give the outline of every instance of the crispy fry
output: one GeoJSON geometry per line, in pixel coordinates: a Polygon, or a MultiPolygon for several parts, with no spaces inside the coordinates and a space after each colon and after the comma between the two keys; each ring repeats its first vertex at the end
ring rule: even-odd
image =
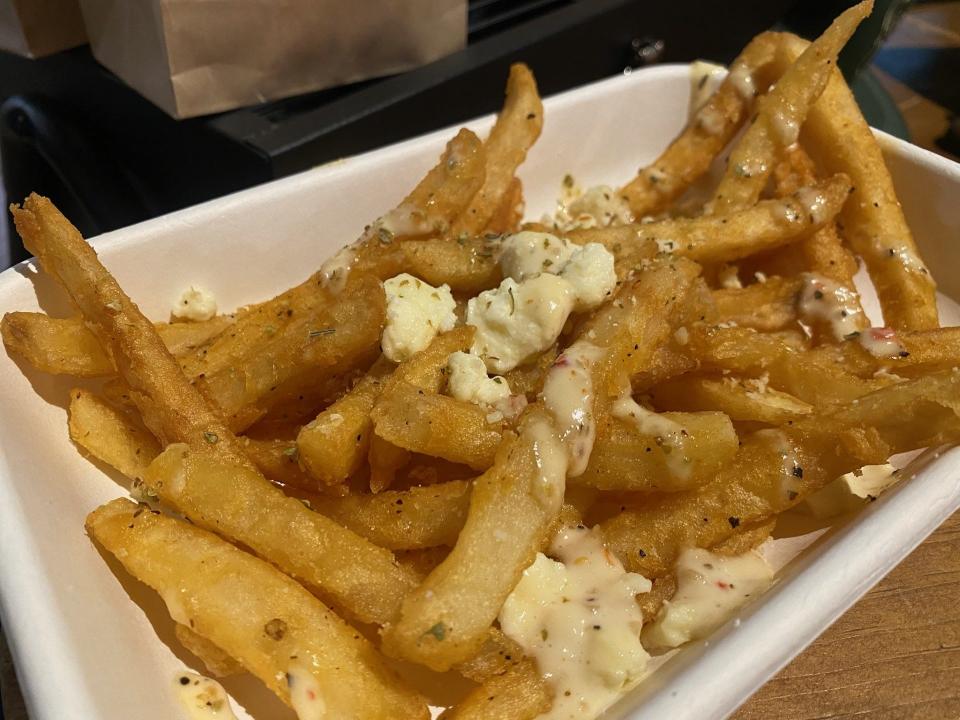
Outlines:
{"type": "Polygon", "coordinates": [[[394,445],[374,432],[371,436],[368,454],[368,460],[370,468],[370,479],[369,483],[370,491],[375,494],[387,489],[392,486],[396,478],[397,473],[410,463],[411,454],[407,449],[394,445]]]}
{"type": "Polygon", "coordinates": [[[859,24],[872,10],[873,0],[865,0],[841,14],[815,42],[811,44],[783,74],[771,90],[758,102],[759,110],[746,131],[732,151],[725,174],[716,191],[712,203],[714,213],[725,214],[752,206],[758,199],[784,149],[797,141],[799,130],[811,106],[822,93],[835,67],[837,55],[859,24]]]}
{"type": "Polygon", "coordinates": [[[483,235],[501,235],[517,232],[523,219],[523,214],[525,206],[522,181],[515,176],[512,181],[499,206],[483,230],[483,235]]]}
{"type": "Polygon", "coordinates": [[[316,510],[380,546],[395,550],[428,548],[440,545],[453,545],[466,518],[471,487],[469,482],[460,480],[437,484],[426,487],[416,487],[403,491],[386,491],[375,494],[356,494],[338,498],[318,498],[311,501],[316,510]]]}
{"type": "Polygon", "coordinates": [[[183,444],[158,457],[150,467],[162,475],[161,467],[183,464],[184,483],[151,484],[160,497],[195,521],[242,543],[313,586],[326,589],[358,617],[383,622],[393,614],[402,595],[414,582],[398,568],[391,554],[285,496],[252,468],[239,442],[188,381],[150,323],[126,295],[73,226],[44,198],[31,194],[22,208],[12,208],[19,233],[47,270],[64,286],[101,342],[109,349],[149,429],[164,443],[185,443],[192,451],[188,462],[183,444]],[[352,567],[363,568],[363,577],[353,577],[334,561],[338,557],[351,557],[352,567]],[[367,586],[366,591],[354,593],[356,583],[367,586]]]}
{"type": "MultiPolygon", "coordinates": [[[[802,142],[816,162],[828,172],[845,172],[851,177],[854,190],[840,217],[843,236],[854,251],[864,259],[880,300],[886,324],[899,329],[912,330],[932,329],[938,326],[934,282],[927,269],[920,260],[914,240],[907,224],[879,147],[839,71],[834,70],[824,92],[811,109],[801,132],[802,142]]],[[[791,62],[805,50],[807,43],[796,36],[783,35],[779,54],[783,63],[791,62]]]]}
{"type": "Polygon", "coordinates": [[[390,654],[417,661],[433,669],[444,670],[470,657],[482,646],[503,602],[543,544],[547,532],[561,507],[566,466],[566,451],[542,410],[533,409],[527,415],[518,439],[504,444],[493,467],[475,481],[466,523],[451,553],[427,579],[404,599],[399,618],[383,632],[384,650],[390,654]]]}
{"type": "Polygon", "coordinates": [[[543,126],[543,110],[533,75],[526,65],[517,63],[511,66],[507,83],[505,103],[484,145],[486,160],[486,173],[484,183],[471,202],[453,224],[450,234],[455,237],[461,234],[470,236],[479,234],[490,221],[509,192],[516,171],[539,136],[543,126]]]}
{"type": "Polygon", "coordinates": [[[431,394],[409,383],[400,383],[394,385],[379,398],[371,414],[377,436],[407,450],[442,458],[452,462],[465,464],[477,470],[484,470],[492,465],[506,425],[502,418],[475,404],[436,394],[431,394]]]}
{"type": "Polygon", "coordinates": [[[811,413],[814,409],[811,405],[789,394],[767,387],[766,383],[752,379],[744,379],[733,376],[716,377],[702,376],[684,376],[664,383],[650,390],[651,399],[658,410],[691,411],[715,410],[724,413],[735,421],[758,422],[776,426],[782,425],[811,413]]]}
{"type": "Polygon", "coordinates": [[[141,478],[149,464],[159,453],[161,448],[156,439],[132,412],[125,412],[114,407],[95,394],[81,389],[75,389],[70,391],[69,430],[71,439],[96,459],[114,468],[128,478],[141,478]]]}
{"type": "MultiPolygon", "coordinates": [[[[304,312],[295,316],[271,338],[263,342],[257,353],[243,362],[203,376],[197,383],[204,395],[215,402],[234,430],[242,430],[261,417],[283,397],[299,393],[300,389],[317,385],[329,378],[369,364],[379,353],[379,342],[385,316],[385,300],[380,283],[371,276],[355,275],[342,295],[335,300],[330,296],[319,302],[315,312],[304,312]]],[[[318,294],[329,294],[326,289],[317,289],[318,294]]]]}
{"type": "Polygon", "coordinates": [[[473,294],[498,285],[503,276],[497,259],[499,252],[499,237],[460,237],[454,240],[435,238],[405,241],[401,245],[406,271],[434,286],[448,284],[453,291],[473,294]]]}
{"type": "MultiPolygon", "coordinates": [[[[42,313],[26,312],[12,312],[5,315],[0,325],[5,345],[9,351],[22,357],[39,370],[53,374],[65,374],[80,377],[96,377],[113,375],[116,371],[112,361],[95,336],[79,317],[62,319],[52,318],[42,313]]],[[[198,347],[227,328],[234,321],[230,315],[221,315],[207,321],[192,323],[155,323],[158,333],[172,354],[179,355],[198,347]]]]}
{"type": "Polygon", "coordinates": [[[651,591],[637,596],[637,601],[641,609],[644,624],[651,622],[655,619],[664,602],[670,600],[676,591],[676,580],[674,575],[668,574],[653,580],[651,591]]]}
{"type": "Polygon", "coordinates": [[[773,33],[763,33],[754,38],[733,62],[730,73],[696,117],[658,158],[650,165],[640,170],[637,177],[621,190],[636,218],[661,212],[698,179],[708,171],[714,159],[735,135],[753,101],[756,91],[754,87],[763,88],[762,69],[773,61],[776,45],[773,33]]]}
{"type": "Polygon", "coordinates": [[[298,461],[299,457],[297,445],[292,441],[280,439],[257,439],[240,436],[239,440],[246,455],[266,478],[281,483],[285,486],[309,491],[318,489],[314,478],[301,468],[298,461]]]}
{"type": "Polygon", "coordinates": [[[742,288],[720,289],[712,291],[712,297],[715,304],[717,317],[726,322],[732,322],[739,326],[748,327],[764,332],[769,332],[784,329],[794,324],[797,319],[796,303],[803,282],[798,278],[769,277],[763,282],[757,282],[742,288]]]}
{"type": "Polygon", "coordinates": [[[243,666],[218,647],[204,637],[191,630],[188,626],[176,622],[175,627],[175,635],[182,645],[190,652],[202,661],[209,673],[215,677],[226,677],[244,672],[243,666]]]}
{"type": "Polygon", "coordinates": [[[621,420],[610,418],[600,424],[592,456],[585,472],[575,479],[577,484],[587,485],[603,490],[616,490],[650,492],[677,492],[690,489],[710,482],[722,466],[730,461],[737,452],[737,437],[729,418],[721,412],[704,413],[667,413],[662,416],[667,420],[676,423],[686,431],[682,450],[685,461],[681,472],[677,472],[677,461],[671,457],[680,450],[671,447],[656,436],[639,432],[636,427],[621,420]]]}
{"type": "Polygon", "coordinates": [[[372,645],[298,584],[268,564],[236,548],[211,533],[156,513],[120,498],[95,510],[87,519],[87,531],[133,574],[159,592],[173,618],[237,659],[289,705],[294,683],[307,682],[329,712],[338,717],[391,718],[399,717],[429,718],[425,700],[403,686],[387,667],[372,645]]]}
{"type": "Polygon", "coordinates": [[[470,693],[454,707],[441,714],[442,720],[501,720],[505,718],[512,720],[533,720],[549,710],[552,702],[552,696],[549,688],[540,675],[534,662],[530,660],[526,660],[508,670],[504,674],[492,676],[470,693]]]}
{"type": "Polygon", "coordinates": [[[776,517],[752,524],[739,526],[725,540],[710,548],[713,552],[722,555],[737,556],[757,547],[769,538],[776,524],[776,517]]]}
{"type": "Polygon", "coordinates": [[[342,483],[359,469],[369,450],[372,427],[370,412],[383,386],[384,378],[379,372],[372,372],[363,378],[346,394],[319,414],[315,419],[303,427],[297,436],[296,445],[300,462],[313,478],[322,485],[330,486],[342,483]]]}
{"type": "Polygon", "coordinates": [[[599,525],[606,544],[621,560],[627,569],[653,578],[666,574],[683,547],[710,547],[727,539],[738,526],[758,523],[797,504],[806,496],[842,474],[862,466],[884,462],[891,454],[955,441],[960,435],[960,406],[955,399],[960,388],[960,371],[953,370],[883,388],[849,405],[821,415],[813,416],[781,431],[763,431],[746,438],[735,459],[722,470],[715,481],[695,491],[656,497],[599,525]]]}
{"type": "Polygon", "coordinates": [[[817,230],[834,218],[849,196],[851,185],[847,175],[837,174],[808,188],[804,188],[788,198],[765,200],[748,209],[722,216],[707,216],[695,218],[679,218],[619,227],[582,230],[571,233],[571,239],[579,243],[601,242],[618,257],[624,255],[632,260],[660,251],[686,257],[701,263],[730,262],[762,251],[784,246],[817,230]]]}
{"type": "Polygon", "coordinates": [[[196,523],[238,539],[263,557],[271,559],[291,575],[314,587],[318,587],[339,606],[362,621],[383,623],[395,614],[404,595],[414,585],[414,578],[402,571],[389,551],[378,547],[322,515],[306,508],[302,502],[266,485],[259,473],[245,465],[232,463],[209,449],[193,450],[182,444],[172,444],[149,467],[144,478],[146,485],[196,523]]]}

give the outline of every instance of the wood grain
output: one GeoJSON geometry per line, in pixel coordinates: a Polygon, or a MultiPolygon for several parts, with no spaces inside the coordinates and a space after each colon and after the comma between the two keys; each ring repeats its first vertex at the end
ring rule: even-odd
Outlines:
{"type": "Polygon", "coordinates": [[[960,511],[952,517],[796,659],[756,693],[736,714],[733,720],[841,720],[947,720],[960,718],[960,511]]]}

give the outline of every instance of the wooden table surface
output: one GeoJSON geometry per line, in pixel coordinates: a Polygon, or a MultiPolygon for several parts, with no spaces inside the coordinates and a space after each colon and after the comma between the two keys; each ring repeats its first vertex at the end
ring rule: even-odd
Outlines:
{"type": "Polygon", "coordinates": [[[952,517],[814,643],[767,684],[733,716],[734,720],[957,720],[960,716],[960,511],[952,517]]]}

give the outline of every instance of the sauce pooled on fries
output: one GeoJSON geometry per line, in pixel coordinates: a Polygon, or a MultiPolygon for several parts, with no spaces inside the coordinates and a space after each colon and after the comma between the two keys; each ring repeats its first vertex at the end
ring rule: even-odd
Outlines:
{"type": "Polygon", "coordinates": [[[190,720],[236,720],[236,716],[231,708],[227,694],[221,684],[216,681],[193,672],[180,672],[174,677],[174,687],[178,700],[190,720]]]}

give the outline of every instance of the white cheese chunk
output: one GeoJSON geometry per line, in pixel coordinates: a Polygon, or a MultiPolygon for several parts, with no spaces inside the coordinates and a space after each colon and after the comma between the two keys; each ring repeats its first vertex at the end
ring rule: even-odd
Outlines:
{"type": "Polygon", "coordinates": [[[487,376],[487,370],[483,360],[475,355],[458,351],[450,355],[447,362],[447,388],[450,395],[459,400],[484,405],[493,406],[508,400],[511,394],[509,385],[505,378],[498,376],[492,378],[487,376]]]}
{"type": "Polygon", "coordinates": [[[381,346],[385,356],[396,363],[409,359],[414,354],[426,348],[438,333],[453,330],[457,321],[455,311],[456,303],[447,284],[436,288],[404,272],[383,282],[387,302],[385,327],[381,339],[381,346]]]}
{"type": "Polygon", "coordinates": [[[499,260],[504,276],[509,277],[519,282],[541,273],[557,274],[568,262],[577,249],[575,244],[549,233],[524,231],[506,237],[503,241],[501,254],[499,260]]]}
{"type": "Polygon", "coordinates": [[[575,252],[560,272],[560,276],[572,284],[576,297],[575,311],[580,312],[599,307],[616,287],[616,275],[614,265],[614,256],[600,243],[588,243],[575,252]]]}
{"type": "Polygon", "coordinates": [[[191,286],[188,290],[184,291],[172,308],[172,315],[176,318],[194,321],[204,321],[209,320],[217,314],[217,304],[213,293],[205,289],[191,286]]]}
{"type": "Polygon", "coordinates": [[[632,223],[634,219],[627,202],[617,191],[608,186],[600,185],[589,189],[577,198],[566,204],[560,203],[553,222],[558,229],[566,231],[632,223]]]}
{"type": "Polygon", "coordinates": [[[483,292],[468,302],[466,322],[477,330],[471,351],[483,359],[488,371],[500,374],[516,367],[549,347],[555,342],[575,304],[575,294],[569,282],[557,276],[545,273],[518,283],[512,278],[505,278],[497,288],[483,292]]]}

